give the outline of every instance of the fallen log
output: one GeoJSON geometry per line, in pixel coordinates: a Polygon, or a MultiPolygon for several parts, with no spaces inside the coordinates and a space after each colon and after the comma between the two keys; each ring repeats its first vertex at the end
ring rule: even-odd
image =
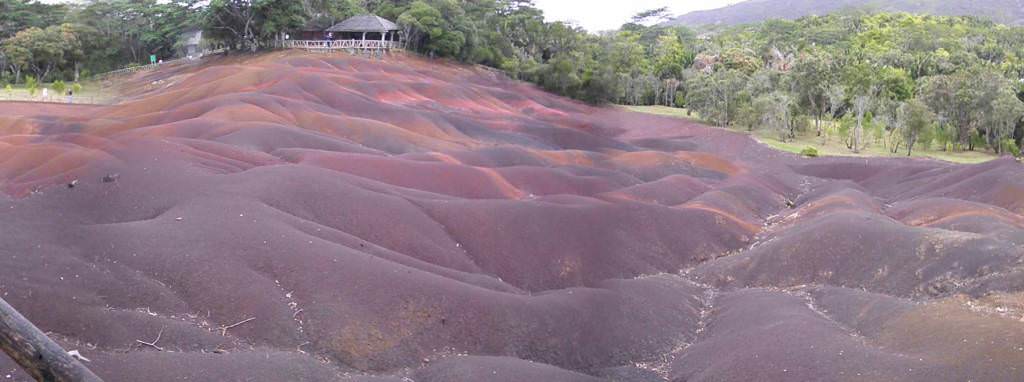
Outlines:
{"type": "Polygon", "coordinates": [[[102,382],[102,380],[41,331],[0,297],[0,348],[26,371],[31,376],[38,381],[71,382],[71,381],[102,382]]]}

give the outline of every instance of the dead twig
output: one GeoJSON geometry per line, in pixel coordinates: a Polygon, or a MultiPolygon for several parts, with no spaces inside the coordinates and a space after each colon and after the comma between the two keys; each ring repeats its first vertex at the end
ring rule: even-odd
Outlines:
{"type": "Polygon", "coordinates": [[[68,355],[75,359],[76,359],[83,362],[91,362],[91,360],[87,358],[82,355],[81,354],[79,350],[70,350],[72,351],[68,351],[68,355]]]}
{"type": "Polygon", "coordinates": [[[163,351],[165,350],[161,347],[156,345],[161,338],[162,338],[162,334],[164,330],[165,329],[161,328],[156,339],[151,342],[147,342],[140,340],[136,339],[135,341],[138,343],[149,346],[159,351],[163,351]]]}
{"type": "Polygon", "coordinates": [[[241,321],[227,326],[223,326],[219,329],[221,329],[222,336],[226,336],[226,334],[228,330],[239,326],[254,320],[257,318],[253,317],[252,317],[241,321]]]}
{"type": "Polygon", "coordinates": [[[293,319],[295,318],[304,311],[304,310],[300,308],[301,309],[299,309],[293,313],[293,319]]]}

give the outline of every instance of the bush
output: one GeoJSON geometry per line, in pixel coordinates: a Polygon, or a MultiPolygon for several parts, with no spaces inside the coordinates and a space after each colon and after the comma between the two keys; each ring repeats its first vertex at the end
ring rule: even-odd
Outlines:
{"type": "Polygon", "coordinates": [[[66,84],[61,80],[57,80],[52,83],[52,87],[56,95],[63,95],[65,91],[67,88],[66,84]]]}
{"type": "Polygon", "coordinates": [[[7,94],[8,98],[13,98],[13,88],[11,84],[7,84],[4,89],[7,94]]]}
{"type": "Polygon", "coordinates": [[[819,156],[819,152],[818,151],[815,147],[809,146],[800,151],[800,155],[801,155],[805,157],[815,158],[819,156]]]}
{"type": "Polygon", "coordinates": [[[934,141],[942,151],[949,151],[952,143],[953,143],[953,135],[950,127],[946,126],[940,126],[934,130],[933,139],[934,141]]]}
{"type": "Polygon", "coordinates": [[[674,107],[679,108],[685,108],[688,106],[686,101],[686,97],[681,93],[683,92],[679,92],[679,94],[675,97],[674,102],[674,107]]]}
{"type": "Polygon", "coordinates": [[[77,83],[74,83],[72,86],[72,90],[76,95],[80,93],[82,90],[83,89],[81,84],[77,83]]]}
{"type": "Polygon", "coordinates": [[[1021,157],[1022,151],[1020,147],[1019,147],[1014,139],[1007,139],[1002,142],[1005,152],[1009,153],[1015,157],[1021,157]]]}
{"type": "Polygon", "coordinates": [[[38,89],[38,82],[36,78],[31,76],[27,76],[25,80],[26,88],[29,92],[31,96],[35,96],[35,94],[38,89]]]}
{"type": "Polygon", "coordinates": [[[936,129],[938,128],[933,122],[924,128],[920,131],[915,144],[915,147],[919,147],[924,150],[929,150],[932,148],[936,135],[936,129]]]}
{"type": "Polygon", "coordinates": [[[979,150],[987,148],[987,142],[985,138],[981,133],[981,132],[977,130],[973,130],[970,134],[970,147],[976,150],[979,150]]]}
{"type": "MultiPolygon", "coordinates": [[[[814,130],[814,119],[807,117],[797,117],[792,120],[793,126],[793,132],[797,134],[804,133],[814,130]]],[[[796,115],[795,111],[793,114],[796,115]]]]}

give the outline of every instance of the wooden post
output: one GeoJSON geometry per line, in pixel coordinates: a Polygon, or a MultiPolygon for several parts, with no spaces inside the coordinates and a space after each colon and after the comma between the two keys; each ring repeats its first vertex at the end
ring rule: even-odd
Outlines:
{"type": "Polygon", "coordinates": [[[101,382],[103,381],[77,360],[73,358],[55,342],[48,337],[0,297],[0,348],[24,369],[27,373],[38,381],[69,382],[101,382]]]}
{"type": "Polygon", "coordinates": [[[366,46],[366,32],[362,32],[362,37],[360,45],[360,55],[363,53],[369,53],[369,51],[366,46]]]}

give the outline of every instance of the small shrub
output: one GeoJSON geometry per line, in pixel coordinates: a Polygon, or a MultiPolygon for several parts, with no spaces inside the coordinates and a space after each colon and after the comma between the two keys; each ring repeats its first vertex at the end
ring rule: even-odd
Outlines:
{"type": "Polygon", "coordinates": [[[26,88],[31,96],[35,96],[36,92],[38,89],[38,82],[36,78],[31,76],[27,76],[25,81],[26,87],[26,88]]]}
{"type": "Polygon", "coordinates": [[[985,138],[978,130],[975,130],[970,133],[970,143],[971,143],[970,147],[974,149],[981,150],[987,148],[987,142],[985,138]]]}
{"type": "Polygon", "coordinates": [[[815,158],[819,156],[819,152],[818,151],[815,147],[808,146],[801,151],[800,154],[801,155],[805,157],[815,158]]]}
{"type": "Polygon", "coordinates": [[[13,88],[11,84],[7,84],[4,89],[7,94],[8,98],[13,98],[13,88]]]}
{"type": "Polygon", "coordinates": [[[72,86],[72,90],[76,95],[80,93],[81,92],[83,88],[81,84],[77,83],[74,83],[72,86]]]}
{"type": "Polygon", "coordinates": [[[685,108],[688,106],[686,100],[685,96],[681,95],[677,95],[673,102],[674,103],[674,107],[681,108],[685,108]]]}
{"type": "Polygon", "coordinates": [[[939,148],[943,151],[949,151],[953,140],[953,136],[951,132],[951,128],[944,126],[940,126],[934,130],[934,141],[939,148]]]}
{"type": "Polygon", "coordinates": [[[57,80],[52,83],[52,87],[56,95],[63,95],[65,91],[67,88],[66,84],[61,80],[57,80]]]}
{"type": "Polygon", "coordinates": [[[1021,157],[1022,151],[1020,147],[1017,144],[1014,139],[1007,139],[1003,141],[1004,148],[1007,153],[1009,153],[1015,157],[1021,157]]]}
{"type": "Polygon", "coordinates": [[[936,130],[938,127],[934,123],[929,125],[920,131],[919,135],[915,144],[915,148],[925,150],[931,150],[934,141],[936,136],[936,130]]]}

